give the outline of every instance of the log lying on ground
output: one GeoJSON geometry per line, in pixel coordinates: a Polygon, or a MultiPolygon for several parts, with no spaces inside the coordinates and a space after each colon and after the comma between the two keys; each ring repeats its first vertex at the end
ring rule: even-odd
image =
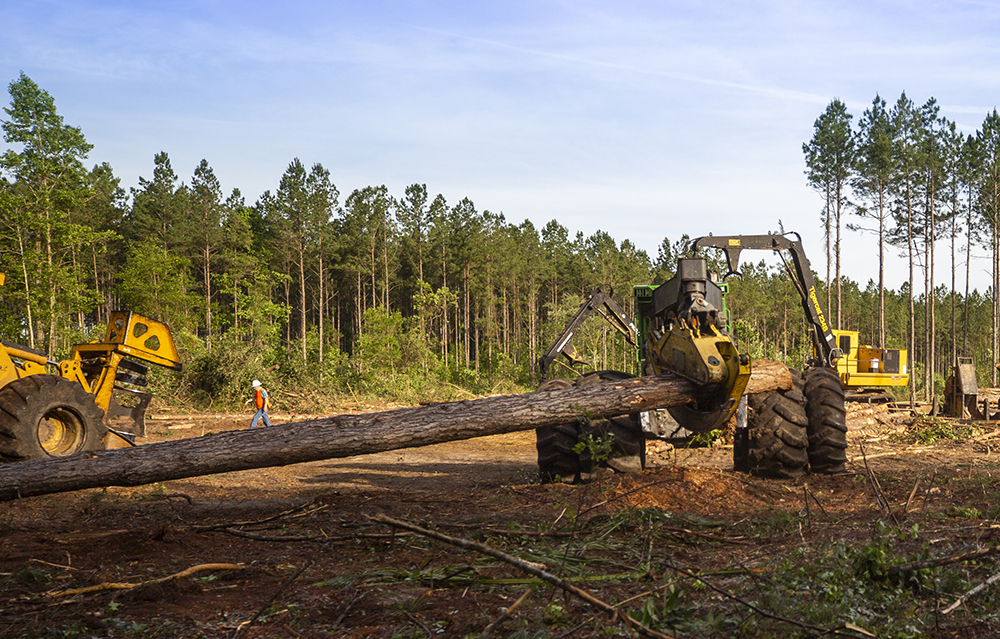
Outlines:
{"type": "MultiPolygon", "coordinates": [[[[622,380],[565,389],[485,398],[365,414],[343,415],[252,430],[229,431],[208,436],[83,454],[78,456],[0,465],[0,501],[89,488],[112,486],[133,486],[197,476],[345,457],[519,431],[574,421],[584,417],[599,418],[685,404],[705,390],[671,374],[622,380]]],[[[791,378],[785,366],[770,362],[755,363],[747,393],[762,392],[791,387],[791,378]]]]}

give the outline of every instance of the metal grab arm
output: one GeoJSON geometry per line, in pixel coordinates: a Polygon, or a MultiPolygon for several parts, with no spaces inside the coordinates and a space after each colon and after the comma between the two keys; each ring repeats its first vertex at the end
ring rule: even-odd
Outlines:
{"type": "Polygon", "coordinates": [[[822,361],[817,364],[830,367],[843,356],[827,320],[816,290],[815,281],[799,235],[793,232],[794,239],[779,234],[722,236],[708,236],[696,238],[691,244],[691,250],[696,256],[699,249],[705,247],[722,249],[726,256],[728,272],[726,276],[739,274],[738,268],[741,251],[745,249],[770,250],[778,252],[786,249],[791,255],[795,271],[793,279],[799,292],[806,317],[814,328],[813,335],[814,343],[822,361]]]}

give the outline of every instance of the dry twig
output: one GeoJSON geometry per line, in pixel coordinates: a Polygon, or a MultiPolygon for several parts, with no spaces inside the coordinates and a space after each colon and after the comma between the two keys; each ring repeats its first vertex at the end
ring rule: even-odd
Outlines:
{"type": "Polygon", "coordinates": [[[960,597],[954,602],[942,611],[943,614],[949,614],[963,604],[967,600],[1000,580],[1000,573],[990,576],[985,582],[975,587],[960,597]]]}
{"type": "Polygon", "coordinates": [[[238,625],[232,635],[232,639],[236,639],[244,628],[250,628],[267,609],[271,607],[280,594],[303,573],[315,563],[307,563],[282,585],[275,592],[265,605],[261,607],[251,619],[238,625]]]}
{"type": "Polygon", "coordinates": [[[888,500],[885,496],[883,491],[878,481],[869,465],[863,444],[861,450],[867,475],[870,483],[876,494],[877,503],[890,515],[897,529],[900,528],[900,524],[894,513],[888,500]]]}
{"type": "Polygon", "coordinates": [[[678,528],[662,526],[660,530],[676,533],[682,533],[686,535],[697,537],[722,543],[741,545],[755,545],[753,542],[740,539],[723,537],[695,531],[683,528],[678,528]]]}
{"type": "Polygon", "coordinates": [[[327,508],[326,504],[315,505],[315,500],[311,500],[300,505],[265,518],[257,520],[224,523],[193,527],[194,532],[204,532],[216,530],[221,530],[235,527],[256,526],[272,522],[287,517],[301,517],[327,508]],[[310,509],[310,506],[316,506],[310,509]]]}
{"type": "Polygon", "coordinates": [[[429,627],[409,611],[404,611],[407,618],[417,625],[427,634],[428,638],[432,638],[433,634],[429,627]]]}
{"type": "Polygon", "coordinates": [[[502,614],[487,627],[480,636],[480,639],[487,639],[498,627],[511,618],[510,615],[535,591],[532,589],[528,589],[509,608],[503,609],[502,614]]]}
{"type": "Polygon", "coordinates": [[[905,514],[908,512],[913,499],[917,491],[920,482],[919,477],[915,480],[914,485],[910,493],[904,506],[903,513],[905,514]]]}
{"type": "Polygon", "coordinates": [[[198,572],[210,570],[243,570],[245,566],[233,564],[201,564],[189,568],[183,571],[162,578],[136,583],[123,583],[107,582],[82,588],[48,592],[46,596],[52,598],[76,595],[108,590],[123,590],[156,583],[160,583],[185,577],[198,572]]]}

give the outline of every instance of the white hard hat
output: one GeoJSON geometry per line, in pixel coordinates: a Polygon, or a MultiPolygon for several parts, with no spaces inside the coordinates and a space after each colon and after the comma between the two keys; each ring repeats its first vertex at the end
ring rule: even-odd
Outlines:
{"type": "Polygon", "coordinates": [[[253,388],[259,387],[262,385],[260,381],[258,380],[253,380],[252,385],[253,388]]]}

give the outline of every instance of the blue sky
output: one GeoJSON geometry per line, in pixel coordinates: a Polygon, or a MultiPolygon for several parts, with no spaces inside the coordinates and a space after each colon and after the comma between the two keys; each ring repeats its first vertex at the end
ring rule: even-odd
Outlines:
{"type": "MultiPolygon", "coordinates": [[[[23,71],[53,96],[66,123],[80,127],[93,147],[90,163],[109,162],[127,189],[152,174],[154,153],[166,150],[180,179],[188,181],[201,158],[208,159],[227,193],[236,186],[251,203],[266,189],[274,190],[292,158],[325,165],[344,198],[355,188],[383,184],[399,197],[407,184],[422,183],[454,204],[463,197],[516,223],[528,218],[539,227],[554,218],[574,232],[607,231],[619,242],[627,238],[654,257],[662,239],[709,234],[762,233],[783,228],[801,233],[815,269],[823,275],[822,200],[805,182],[802,144],[810,139],[814,121],[835,96],[844,101],[857,120],[877,92],[892,103],[904,90],[918,105],[933,96],[964,133],[974,133],[1000,96],[1000,2],[808,1],[804,2],[619,1],[443,2],[282,2],[41,2],[21,0],[0,4],[0,78],[6,85],[23,71]]],[[[878,276],[875,238],[844,230],[844,273],[862,284],[878,276]]],[[[905,260],[892,251],[887,284],[896,289],[907,277],[905,260]]],[[[974,286],[988,287],[988,259],[973,259],[974,286]]],[[[946,244],[941,243],[937,281],[950,281],[946,244]]]]}

